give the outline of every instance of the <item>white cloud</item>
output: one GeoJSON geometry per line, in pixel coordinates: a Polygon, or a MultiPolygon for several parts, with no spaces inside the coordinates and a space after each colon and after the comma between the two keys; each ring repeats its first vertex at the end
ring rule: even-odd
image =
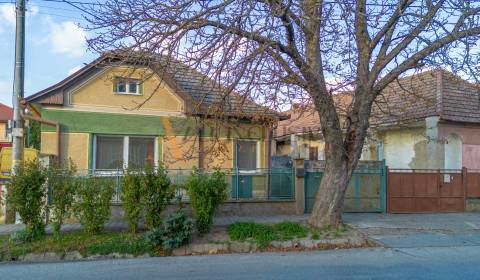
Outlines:
{"type": "Polygon", "coordinates": [[[27,7],[27,16],[30,15],[28,16],[33,16],[37,15],[39,11],[39,7],[36,5],[35,5],[32,4],[27,7]]]}
{"type": "Polygon", "coordinates": [[[82,66],[76,66],[72,68],[68,71],[68,75],[71,75],[76,72],[82,68],[82,66]]]}
{"type": "MultiPolygon", "coordinates": [[[[15,4],[1,4],[0,7],[0,33],[4,31],[5,27],[9,29],[14,30],[15,24],[16,26],[16,21],[15,4]]],[[[28,21],[28,17],[32,17],[38,14],[39,10],[39,6],[31,4],[33,5],[27,5],[27,19],[28,21]]]]}
{"type": "Polygon", "coordinates": [[[15,26],[15,8],[14,4],[3,4],[1,5],[0,6],[0,22],[8,25],[15,26]]]}
{"type": "Polygon", "coordinates": [[[51,27],[51,31],[48,36],[48,40],[52,46],[52,52],[60,54],[67,54],[74,57],[79,57],[83,55],[86,51],[86,35],[84,30],[71,21],[67,21],[59,23],[52,22],[50,23],[51,27]]]}

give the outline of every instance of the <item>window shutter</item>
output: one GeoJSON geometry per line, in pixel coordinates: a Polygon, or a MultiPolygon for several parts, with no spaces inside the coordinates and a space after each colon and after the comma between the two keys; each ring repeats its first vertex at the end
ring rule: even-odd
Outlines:
{"type": "Polygon", "coordinates": [[[144,83],[143,82],[139,82],[139,94],[143,95],[143,91],[144,83]]]}
{"type": "Polygon", "coordinates": [[[112,79],[112,86],[113,84],[112,88],[114,88],[112,90],[115,94],[116,90],[117,79],[113,78],[115,79],[112,79]]]}

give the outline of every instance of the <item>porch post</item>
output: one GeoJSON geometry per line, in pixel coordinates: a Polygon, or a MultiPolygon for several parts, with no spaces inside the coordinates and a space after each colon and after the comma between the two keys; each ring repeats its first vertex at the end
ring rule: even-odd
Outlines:
{"type": "Polygon", "coordinates": [[[305,192],[304,179],[305,175],[304,160],[303,158],[295,158],[294,161],[295,176],[294,180],[295,184],[295,194],[296,210],[296,214],[299,215],[304,214],[305,210],[305,192]]]}

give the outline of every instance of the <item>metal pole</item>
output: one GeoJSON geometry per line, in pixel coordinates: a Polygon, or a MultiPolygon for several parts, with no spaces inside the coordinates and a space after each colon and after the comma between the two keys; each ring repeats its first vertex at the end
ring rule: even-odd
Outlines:
{"type": "Polygon", "coordinates": [[[13,121],[12,136],[13,140],[12,147],[12,174],[14,173],[16,168],[23,163],[23,123],[22,116],[23,110],[20,105],[20,101],[23,99],[24,93],[24,69],[25,47],[25,0],[16,0],[16,25],[15,48],[15,64],[13,102],[13,121]]]}

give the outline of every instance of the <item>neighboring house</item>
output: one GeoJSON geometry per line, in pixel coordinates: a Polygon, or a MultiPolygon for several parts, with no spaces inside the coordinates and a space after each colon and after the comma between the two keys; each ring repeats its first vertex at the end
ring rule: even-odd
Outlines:
{"type": "MultiPolygon", "coordinates": [[[[369,136],[362,155],[362,159],[367,160],[385,159],[387,165],[391,168],[426,169],[458,169],[464,167],[472,169],[480,169],[480,90],[479,86],[465,81],[451,73],[443,70],[434,70],[402,78],[391,84],[377,99],[373,109],[370,121],[371,125],[369,136]]],[[[290,120],[280,121],[275,131],[276,145],[276,154],[289,154],[303,157],[309,159],[323,159],[323,148],[324,144],[320,131],[318,115],[311,110],[302,110],[297,114],[294,107],[290,120]]]]}
{"type": "Polygon", "coordinates": [[[8,122],[13,119],[13,109],[10,107],[1,103],[0,104],[0,150],[4,147],[11,147],[12,143],[11,138],[8,133],[8,122]]]}
{"type": "Polygon", "coordinates": [[[268,125],[278,115],[248,100],[244,102],[241,97],[234,93],[227,96],[224,89],[201,74],[179,62],[168,62],[162,57],[158,57],[143,66],[119,63],[118,57],[107,53],[60,82],[27,98],[30,110],[40,116],[47,123],[59,124],[61,137],[58,136],[54,126],[43,124],[41,134],[41,154],[60,156],[62,160],[72,159],[79,170],[91,169],[98,170],[123,168],[129,165],[142,166],[147,162],[154,164],[161,161],[169,169],[215,168],[237,168],[245,170],[254,170],[268,167],[272,127],[268,125]]]}

